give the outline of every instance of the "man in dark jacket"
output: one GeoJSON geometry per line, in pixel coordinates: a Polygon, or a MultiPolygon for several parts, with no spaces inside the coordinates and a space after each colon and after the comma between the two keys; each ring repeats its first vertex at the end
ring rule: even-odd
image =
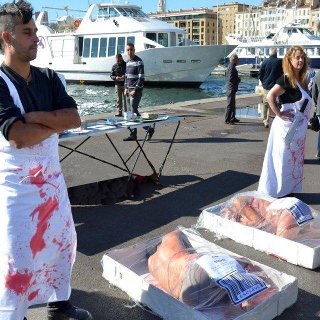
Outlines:
{"type": "Polygon", "coordinates": [[[234,117],[236,116],[235,115],[236,111],[235,112],[236,104],[235,97],[238,90],[238,86],[240,82],[240,79],[236,67],[238,64],[239,60],[238,56],[235,54],[231,56],[229,65],[228,66],[226,74],[226,81],[227,105],[225,115],[225,123],[228,124],[236,124],[234,123],[241,121],[234,117]]]}
{"type": "Polygon", "coordinates": [[[271,48],[269,52],[269,57],[262,62],[259,74],[259,79],[262,84],[264,94],[263,95],[263,102],[262,115],[263,121],[265,128],[269,128],[269,106],[266,97],[269,91],[275,84],[277,79],[283,74],[282,65],[282,59],[277,59],[277,48],[271,48]]]}
{"type": "Polygon", "coordinates": [[[126,68],[126,63],[123,59],[122,55],[117,53],[116,58],[116,63],[113,65],[111,75],[110,74],[111,79],[115,81],[116,97],[116,102],[117,114],[114,116],[122,116],[123,114],[123,106],[125,106],[126,102],[124,98],[124,84],[126,68]]]}

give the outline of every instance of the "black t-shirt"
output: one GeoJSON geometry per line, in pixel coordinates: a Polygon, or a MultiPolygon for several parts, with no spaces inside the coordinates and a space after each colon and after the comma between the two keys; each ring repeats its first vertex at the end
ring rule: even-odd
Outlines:
{"type": "Polygon", "coordinates": [[[286,75],[282,75],[276,82],[276,84],[280,85],[285,91],[282,95],[279,96],[279,103],[282,104],[289,103],[293,103],[297,101],[301,100],[302,96],[301,92],[299,88],[300,87],[294,88],[290,85],[290,84],[288,79],[286,75]]]}
{"type": "MultiPolygon", "coordinates": [[[[50,69],[46,68],[39,68],[31,66],[32,79],[28,84],[23,78],[16,74],[10,69],[3,64],[2,64],[0,69],[5,73],[15,86],[23,106],[26,113],[33,111],[52,111],[65,108],[77,108],[77,105],[74,99],[68,95],[57,73],[50,69]]],[[[0,77],[0,129],[6,139],[8,138],[8,132],[11,126],[15,121],[19,120],[23,121],[23,117],[19,108],[14,103],[7,86],[2,77],[0,77]]]]}

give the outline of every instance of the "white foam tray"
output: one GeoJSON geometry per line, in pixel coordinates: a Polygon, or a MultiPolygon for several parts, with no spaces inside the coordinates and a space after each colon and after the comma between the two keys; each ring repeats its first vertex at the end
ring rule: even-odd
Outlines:
{"type": "Polygon", "coordinates": [[[202,211],[197,221],[196,228],[203,228],[214,232],[219,235],[229,238],[239,243],[252,247],[257,250],[271,254],[285,260],[290,263],[312,269],[314,269],[320,266],[320,246],[315,246],[313,247],[269,233],[265,231],[259,230],[253,227],[245,226],[237,222],[221,217],[220,216],[220,211],[222,204],[220,204],[202,211]]]}
{"type": "MultiPolygon", "coordinates": [[[[156,314],[164,319],[173,320],[226,320],[222,314],[218,314],[214,308],[204,311],[198,311],[191,308],[145,280],[148,270],[145,254],[135,249],[135,245],[125,248],[108,252],[104,255],[102,260],[103,272],[103,277],[111,283],[127,293],[134,301],[150,308],[156,314]],[[142,261],[138,265],[136,261],[142,261]]],[[[271,296],[253,309],[233,319],[236,320],[250,320],[254,319],[265,320],[270,320],[281,314],[287,308],[296,302],[298,293],[298,286],[296,278],[278,271],[254,261],[251,261],[265,271],[270,277],[273,282],[278,288],[279,292],[271,296]]],[[[192,233],[195,242],[190,241],[194,248],[200,243],[218,248],[221,252],[237,255],[205,240],[192,233]]]]}

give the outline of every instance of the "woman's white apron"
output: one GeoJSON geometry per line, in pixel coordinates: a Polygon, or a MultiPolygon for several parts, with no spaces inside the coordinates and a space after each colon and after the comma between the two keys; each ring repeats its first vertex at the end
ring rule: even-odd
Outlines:
{"type": "MultiPolygon", "coordinates": [[[[58,137],[56,133],[33,147],[18,149],[14,147],[0,133],[0,277],[0,320],[22,320],[28,307],[32,305],[54,301],[68,300],[71,292],[70,281],[72,267],[75,259],[76,245],[76,235],[65,183],[61,170],[58,152],[58,137]]],[[[13,84],[4,73],[0,72],[0,76],[6,81],[12,98],[21,111],[25,113],[17,91],[13,84]]]]}
{"type": "Polygon", "coordinates": [[[289,194],[302,191],[303,170],[306,134],[312,104],[312,100],[308,93],[297,83],[302,95],[301,100],[294,103],[283,104],[281,110],[282,111],[293,109],[295,114],[299,111],[305,99],[310,100],[305,110],[302,118],[298,126],[292,141],[288,148],[285,144],[285,137],[292,124],[292,120],[284,120],[276,116],[272,124],[270,132],[261,175],[259,182],[258,191],[269,195],[273,197],[282,197],[289,194]]]}

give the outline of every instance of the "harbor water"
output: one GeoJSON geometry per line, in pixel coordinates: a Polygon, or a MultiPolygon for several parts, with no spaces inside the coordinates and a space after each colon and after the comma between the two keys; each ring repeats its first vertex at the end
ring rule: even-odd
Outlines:
{"type": "MultiPolygon", "coordinates": [[[[140,109],[154,107],[162,105],[191,100],[195,100],[214,97],[225,96],[226,92],[225,88],[226,78],[222,76],[211,76],[202,84],[200,88],[165,88],[145,87],[142,99],[140,105],[140,109]]],[[[82,84],[68,84],[68,92],[78,103],[80,113],[82,116],[96,114],[100,113],[115,112],[115,92],[114,87],[112,87],[82,84]]],[[[242,77],[240,82],[238,94],[253,93],[258,82],[257,78],[242,77]]]]}

